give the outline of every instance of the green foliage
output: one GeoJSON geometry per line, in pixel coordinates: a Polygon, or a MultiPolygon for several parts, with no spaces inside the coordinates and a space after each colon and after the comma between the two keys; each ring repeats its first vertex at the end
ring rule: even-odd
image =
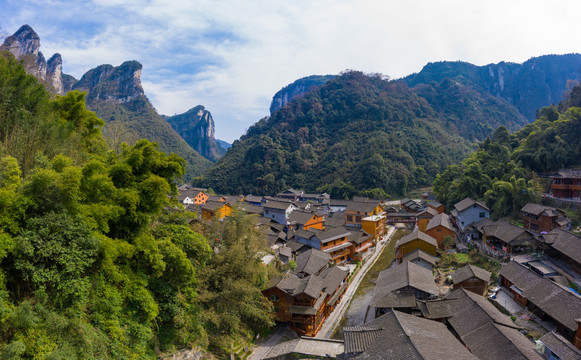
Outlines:
{"type": "MultiPolygon", "coordinates": [[[[551,106],[541,109],[536,120],[519,131],[510,135],[505,127],[499,127],[494,133],[491,140],[487,139],[479,145],[479,150],[466,159],[459,165],[449,166],[447,170],[437,176],[433,184],[433,188],[438,200],[450,208],[457,202],[467,197],[475,199],[484,199],[491,210],[494,218],[516,214],[528,201],[535,201],[543,185],[535,178],[535,173],[541,172],[545,173],[581,164],[581,140],[578,135],[581,131],[581,108],[567,108],[567,104],[572,104],[571,99],[566,99],[558,106],[551,106]]],[[[572,93],[576,93],[577,86],[572,93]]]]}
{"type": "Polygon", "coordinates": [[[251,193],[274,194],[288,187],[303,188],[308,191],[325,191],[335,198],[348,198],[355,194],[384,197],[388,194],[405,194],[409,189],[429,184],[438,172],[465,156],[470,150],[469,143],[445,127],[441,117],[420,97],[400,82],[389,82],[378,76],[367,76],[358,72],[349,72],[327,82],[323,85],[275,112],[270,118],[261,120],[249,129],[247,133],[201,178],[195,180],[196,185],[210,187],[221,193],[251,193]]]}
{"type": "Polygon", "coordinates": [[[251,221],[241,217],[215,225],[207,234],[224,240],[220,251],[213,253],[205,236],[192,230],[188,223],[192,214],[176,211],[177,182],[185,174],[185,160],[174,154],[167,155],[159,151],[158,145],[146,140],[137,140],[133,146],[121,145],[115,152],[107,149],[100,132],[101,121],[85,107],[83,94],[74,92],[54,100],[12,60],[0,59],[0,359],[132,359],[157,358],[158,352],[187,347],[227,343],[231,337],[248,334],[272,324],[270,304],[259,292],[267,277],[255,254],[262,245],[251,221]],[[32,139],[40,145],[29,144],[27,139],[32,139]]]}

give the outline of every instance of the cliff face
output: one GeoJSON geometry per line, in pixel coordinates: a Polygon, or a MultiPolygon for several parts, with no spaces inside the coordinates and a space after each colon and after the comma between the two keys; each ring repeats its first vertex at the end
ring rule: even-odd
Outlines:
{"type": "Polygon", "coordinates": [[[54,54],[47,63],[44,56],[40,50],[40,38],[32,28],[27,25],[23,25],[18,31],[11,36],[7,37],[1,47],[0,45],[0,50],[6,50],[12,53],[16,59],[23,62],[27,73],[31,74],[38,78],[41,82],[48,86],[50,90],[58,94],[63,95],[64,91],[62,76],[62,59],[60,54],[54,54]]]}
{"type": "Polygon", "coordinates": [[[322,84],[335,77],[334,75],[313,75],[299,79],[283,88],[274,95],[270,107],[270,111],[271,115],[279,109],[283,107],[295,98],[303,96],[322,84]]]}
{"type": "Polygon", "coordinates": [[[72,86],[72,90],[88,91],[87,102],[104,101],[110,101],[116,103],[126,103],[141,97],[146,97],[141,84],[141,75],[142,65],[136,61],[127,61],[117,67],[110,65],[101,65],[94,69],[89,70],[77,83],[72,86]]]}
{"type": "Polygon", "coordinates": [[[503,100],[516,107],[529,121],[534,119],[537,110],[545,106],[557,103],[562,100],[569,80],[576,80],[580,78],[581,60],[581,54],[567,54],[563,55],[548,55],[532,58],[521,64],[503,62],[482,66],[478,66],[463,62],[450,62],[446,61],[427,64],[419,73],[408,76],[402,80],[412,87],[420,85],[428,85],[434,82],[440,82],[447,78],[466,84],[474,86],[484,92],[503,100]]]}
{"type": "Polygon", "coordinates": [[[179,133],[189,145],[206,158],[214,162],[226,153],[225,149],[218,144],[215,138],[215,125],[211,113],[201,105],[199,105],[182,114],[169,117],[165,117],[166,121],[171,125],[173,129],[179,133]]]}

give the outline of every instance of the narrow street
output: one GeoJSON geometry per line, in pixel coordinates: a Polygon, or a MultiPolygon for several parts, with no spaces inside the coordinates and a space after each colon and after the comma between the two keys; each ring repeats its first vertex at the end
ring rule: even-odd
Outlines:
{"type": "Polygon", "coordinates": [[[383,250],[390,240],[396,228],[390,225],[388,232],[378,244],[374,253],[355,275],[353,280],[343,297],[333,312],[329,316],[318,333],[314,338],[323,338],[327,339],[331,337],[336,328],[340,323],[359,285],[366,274],[376,261],[383,250]]]}

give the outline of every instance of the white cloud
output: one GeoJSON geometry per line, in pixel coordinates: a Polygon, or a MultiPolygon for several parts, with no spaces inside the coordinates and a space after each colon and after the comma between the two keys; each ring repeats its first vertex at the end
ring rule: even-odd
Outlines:
{"type": "Polygon", "coordinates": [[[241,135],[242,131],[267,113],[271,96],[283,86],[305,75],[336,73],[348,68],[371,72],[381,72],[395,78],[419,71],[428,61],[461,60],[481,65],[501,61],[522,62],[531,57],[549,53],[580,52],[576,18],[581,6],[577,1],[522,0],[477,2],[461,0],[408,1],[380,0],[298,0],[285,2],[266,0],[244,1],[234,0],[224,1],[100,0],[71,2],[54,0],[48,5],[42,0],[9,0],[0,6],[0,12],[11,14],[2,25],[8,31],[15,31],[21,24],[28,23],[39,33],[45,55],[60,52],[63,56],[64,70],[78,77],[91,68],[104,63],[118,65],[127,59],[143,62],[143,82],[146,92],[158,110],[167,114],[180,113],[198,104],[204,104],[215,118],[217,136],[231,141],[241,135]]]}

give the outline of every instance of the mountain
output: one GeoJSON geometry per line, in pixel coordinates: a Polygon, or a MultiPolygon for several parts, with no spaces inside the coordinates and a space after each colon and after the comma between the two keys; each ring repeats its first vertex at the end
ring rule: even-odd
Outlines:
{"type": "Polygon", "coordinates": [[[220,147],[221,147],[226,151],[233,146],[232,145],[232,144],[225,141],[224,140],[216,139],[216,141],[220,147]]]}
{"type": "Polygon", "coordinates": [[[43,54],[40,50],[40,38],[32,28],[28,25],[23,25],[18,31],[11,36],[7,37],[4,42],[0,47],[0,51],[10,51],[18,61],[22,61],[27,73],[32,74],[51,91],[60,95],[65,94],[62,78],[62,59],[60,54],[54,54],[47,62],[43,54]]]}
{"type": "Polygon", "coordinates": [[[147,98],[141,85],[141,73],[142,65],[136,61],[128,61],[117,67],[110,65],[102,65],[90,70],[77,82],[72,86],[72,90],[87,92],[87,107],[106,122],[103,132],[105,138],[112,148],[116,148],[123,142],[131,143],[141,138],[145,138],[158,143],[160,150],[167,153],[176,153],[185,159],[187,164],[186,174],[184,178],[186,181],[203,173],[211,163],[195,151],[156,111],[147,98]]]}
{"type": "Polygon", "coordinates": [[[350,72],[329,80],[324,84],[297,98],[251,127],[209,171],[194,182],[222,193],[250,193],[273,194],[288,187],[303,188],[308,191],[325,191],[336,197],[348,196],[357,191],[368,191],[376,195],[403,194],[413,187],[429,183],[435,175],[449,164],[454,164],[472,151],[470,143],[455,133],[429,104],[402,82],[387,81],[378,76],[367,76],[359,72],[350,72]]]}
{"type": "Polygon", "coordinates": [[[579,80],[581,67],[581,54],[566,54],[564,55],[548,55],[532,58],[522,64],[503,62],[482,66],[478,66],[464,62],[452,62],[448,61],[429,63],[418,73],[410,75],[402,79],[411,87],[415,87],[421,84],[428,85],[434,82],[439,83],[447,78],[452,79],[464,85],[470,85],[479,90],[506,101],[513,106],[531,122],[534,118],[538,109],[561,101],[569,80],[579,80]]]}
{"type": "Polygon", "coordinates": [[[201,105],[199,105],[182,114],[171,116],[163,116],[164,118],[181,137],[195,150],[207,159],[211,161],[216,161],[226,153],[226,149],[219,145],[215,138],[215,125],[211,113],[201,105]]]}
{"type": "Polygon", "coordinates": [[[311,91],[315,88],[325,83],[329,80],[335,77],[335,75],[313,75],[299,79],[279,90],[273,97],[270,107],[270,111],[271,115],[277,110],[284,106],[295,98],[303,95],[311,91]]]}
{"type": "Polygon", "coordinates": [[[187,168],[184,180],[188,181],[192,178],[201,175],[212,163],[200,155],[159,115],[147,98],[141,84],[141,73],[142,65],[136,61],[128,61],[117,67],[110,65],[102,65],[90,70],[78,80],[72,76],[62,73],[62,57],[55,53],[47,62],[40,50],[40,38],[29,25],[24,25],[13,35],[8,37],[0,48],[13,54],[16,59],[23,62],[27,73],[32,74],[52,92],[62,95],[73,90],[86,92],[87,108],[94,112],[107,123],[102,131],[105,138],[111,147],[116,149],[122,142],[133,143],[142,137],[157,142],[160,150],[167,153],[176,153],[186,160],[187,168]]]}

